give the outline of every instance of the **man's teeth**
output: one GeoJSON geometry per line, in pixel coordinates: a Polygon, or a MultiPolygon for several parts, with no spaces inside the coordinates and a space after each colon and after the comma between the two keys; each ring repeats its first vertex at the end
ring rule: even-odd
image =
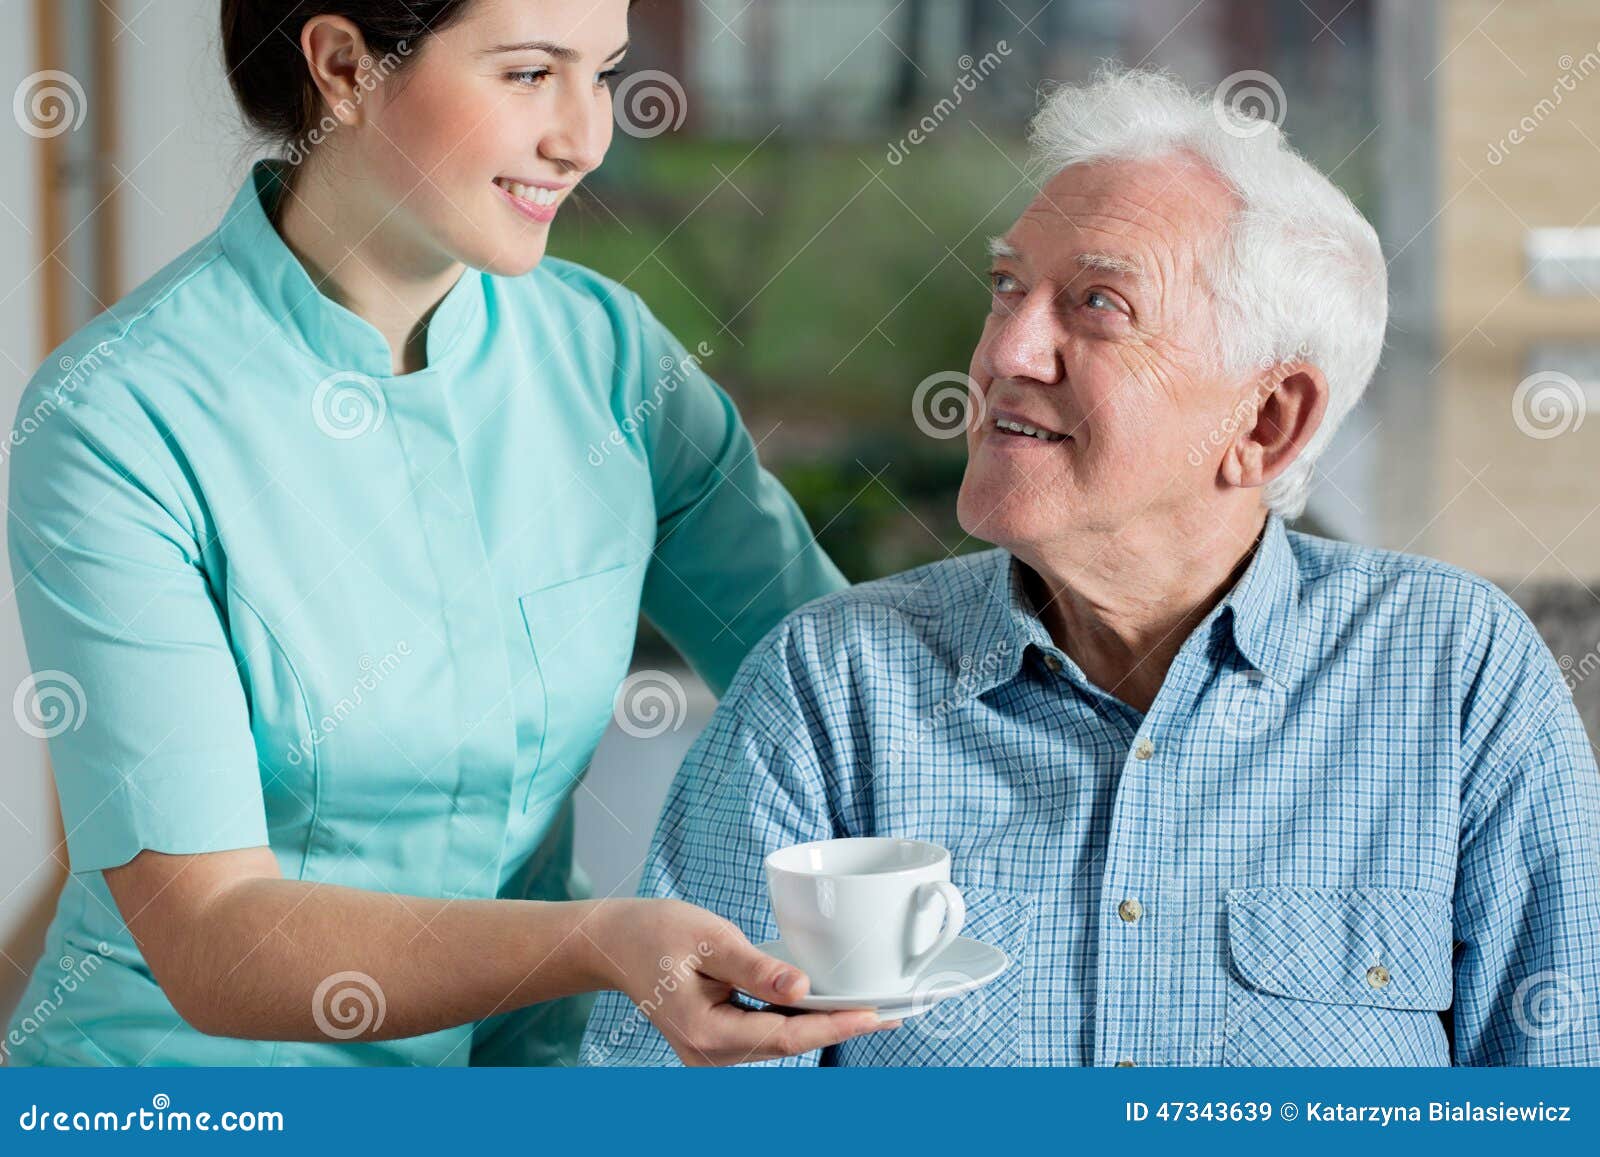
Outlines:
{"type": "Polygon", "coordinates": [[[1057,434],[1025,424],[1005,419],[996,419],[995,424],[997,428],[1010,432],[1034,437],[1045,442],[1058,442],[1064,439],[1065,435],[1057,434]]]}
{"type": "Polygon", "coordinates": [[[517,182],[497,178],[494,183],[519,198],[541,206],[554,206],[560,198],[563,191],[523,185],[517,182]]]}

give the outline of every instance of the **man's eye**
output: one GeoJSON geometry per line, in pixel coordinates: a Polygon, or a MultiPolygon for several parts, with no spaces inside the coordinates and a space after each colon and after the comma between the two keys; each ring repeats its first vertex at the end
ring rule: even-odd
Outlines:
{"type": "Polygon", "coordinates": [[[1114,301],[1105,293],[1098,291],[1090,291],[1085,298],[1085,304],[1091,308],[1098,310],[1107,309],[1114,310],[1116,306],[1114,301]]]}
{"type": "Polygon", "coordinates": [[[1019,284],[1013,276],[1000,271],[991,271],[989,275],[993,292],[997,294],[1005,294],[1019,291],[1019,284]]]}
{"type": "Polygon", "coordinates": [[[549,73],[548,69],[517,70],[506,74],[506,78],[516,84],[526,87],[536,87],[549,73]]]}

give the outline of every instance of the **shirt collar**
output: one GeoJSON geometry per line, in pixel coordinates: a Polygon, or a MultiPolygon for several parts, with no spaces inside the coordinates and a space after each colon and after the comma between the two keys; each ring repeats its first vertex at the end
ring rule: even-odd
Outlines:
{"type": "MultiPolygon", "coordinates": [[[[1025,586],[1026,565],[1005,550],[997,550],[956,560],[972,569],[978,590],[967,589],[969,602],[958,615],[958,637],[962,644],[956,674],[961,698],[974,698],[1016,678],[1029,645],[1070,663],[1071,659],[1060,652],[1036,613],[1025,586]]],[[[1207,620],[1208,624],[1226,610],[1230,615],[1235,646],[1251,665],[1281,685],[1289,686],[1304,657],[1299,600],[1299,570],[1282,518],[1270,513],[1246,571],[1207,620]]]]}
{"type": "MultiPolygon", "coordinates": [[[[269,159],[255,163],[217,230],[224,254],[284,336],[307,354],[333,368],[356,371],[375,378],[392,377],[392,358],[388,342],[372,324],[322,293],[272,224],[271,210],[286,189],[287,162],[269,159]]],[[[483,273],[469,267],[438,305],[428,323],[427,348],[429,370],[475,344],[462,338],[486,332],[487,307],[483,273]]]]}
{"type": "Polygon", "coordinates": [[[1301,666],[1305,653],[1300,602],[1300,571],[1281,515],[1269,514],[1249,567],[1222,602],[1231,612],[1233,638],[1238,651],[1258,670],[1283,686],[1291,685],[1301,666]]]}
{"type": "Polygon", "coordinates": [[[1054,651],[1054,643],[1035,612],[1025,587],[1025,566],[1006,550],[998,550],[963,557],[956,561],[971,568],[977,590],[968,589],[967,604],[958,615],[958,639],[961,645],[956,674],[960,698],[974,698],[1017,677],[1029,645],[1054,651]]]}

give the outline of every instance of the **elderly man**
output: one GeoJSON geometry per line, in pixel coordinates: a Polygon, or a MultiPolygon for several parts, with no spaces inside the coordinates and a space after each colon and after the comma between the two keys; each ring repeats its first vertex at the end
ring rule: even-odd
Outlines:
{"type": "MultiPolygon", "coordinates": [[[[913,837],[946,845],[969,910],[964,934],[1004,948],[1014,963],[996,982],[885,1031],[800,1059],[839,1064],[1407,1065],[1600,1063],[1600,776],[1560,671],[1525,616],[1489,582],[1431,560],[1335,543],[1285,530],[1305,502],[1316,459],[1373,374],[1386,324],[1385,266],[1376,235],[1347,199],[1263,124],[1244,124],[1157,74],[1113,73],[1052,95],[1032,127],[1044,187],[993,249],[991,308],[969,369],[976,392],[958,513],[966,531],[999,547],[844,591],[796,611],[755,649],[677,779],[650,854],[642,890],[722,912],[758,941],[776,937],[761,870],[766,853],[801,841],[868,834],[913,837]]],[[[670,1063],[672,1024],[642,1025],[629,1003],[610,993],[591,1019],[584,1055],[590,1063],[670,1063]]]]}

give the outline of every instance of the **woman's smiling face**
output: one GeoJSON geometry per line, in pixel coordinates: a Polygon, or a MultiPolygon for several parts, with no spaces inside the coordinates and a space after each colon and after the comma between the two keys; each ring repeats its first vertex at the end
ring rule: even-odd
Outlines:
{"type": "Polygon", "coordinates": [[[360,132],[349,135],[382,206],[379,215],[396,217],[413,240],[472,267],[508,277],[525,273],[543,259],[550,225],[578,182],[601,163],[612,140],[611,78],[627,46],[628,0],[474,0],[465,16],[418,45],[400,72],[365,96],[360,132]]]}

